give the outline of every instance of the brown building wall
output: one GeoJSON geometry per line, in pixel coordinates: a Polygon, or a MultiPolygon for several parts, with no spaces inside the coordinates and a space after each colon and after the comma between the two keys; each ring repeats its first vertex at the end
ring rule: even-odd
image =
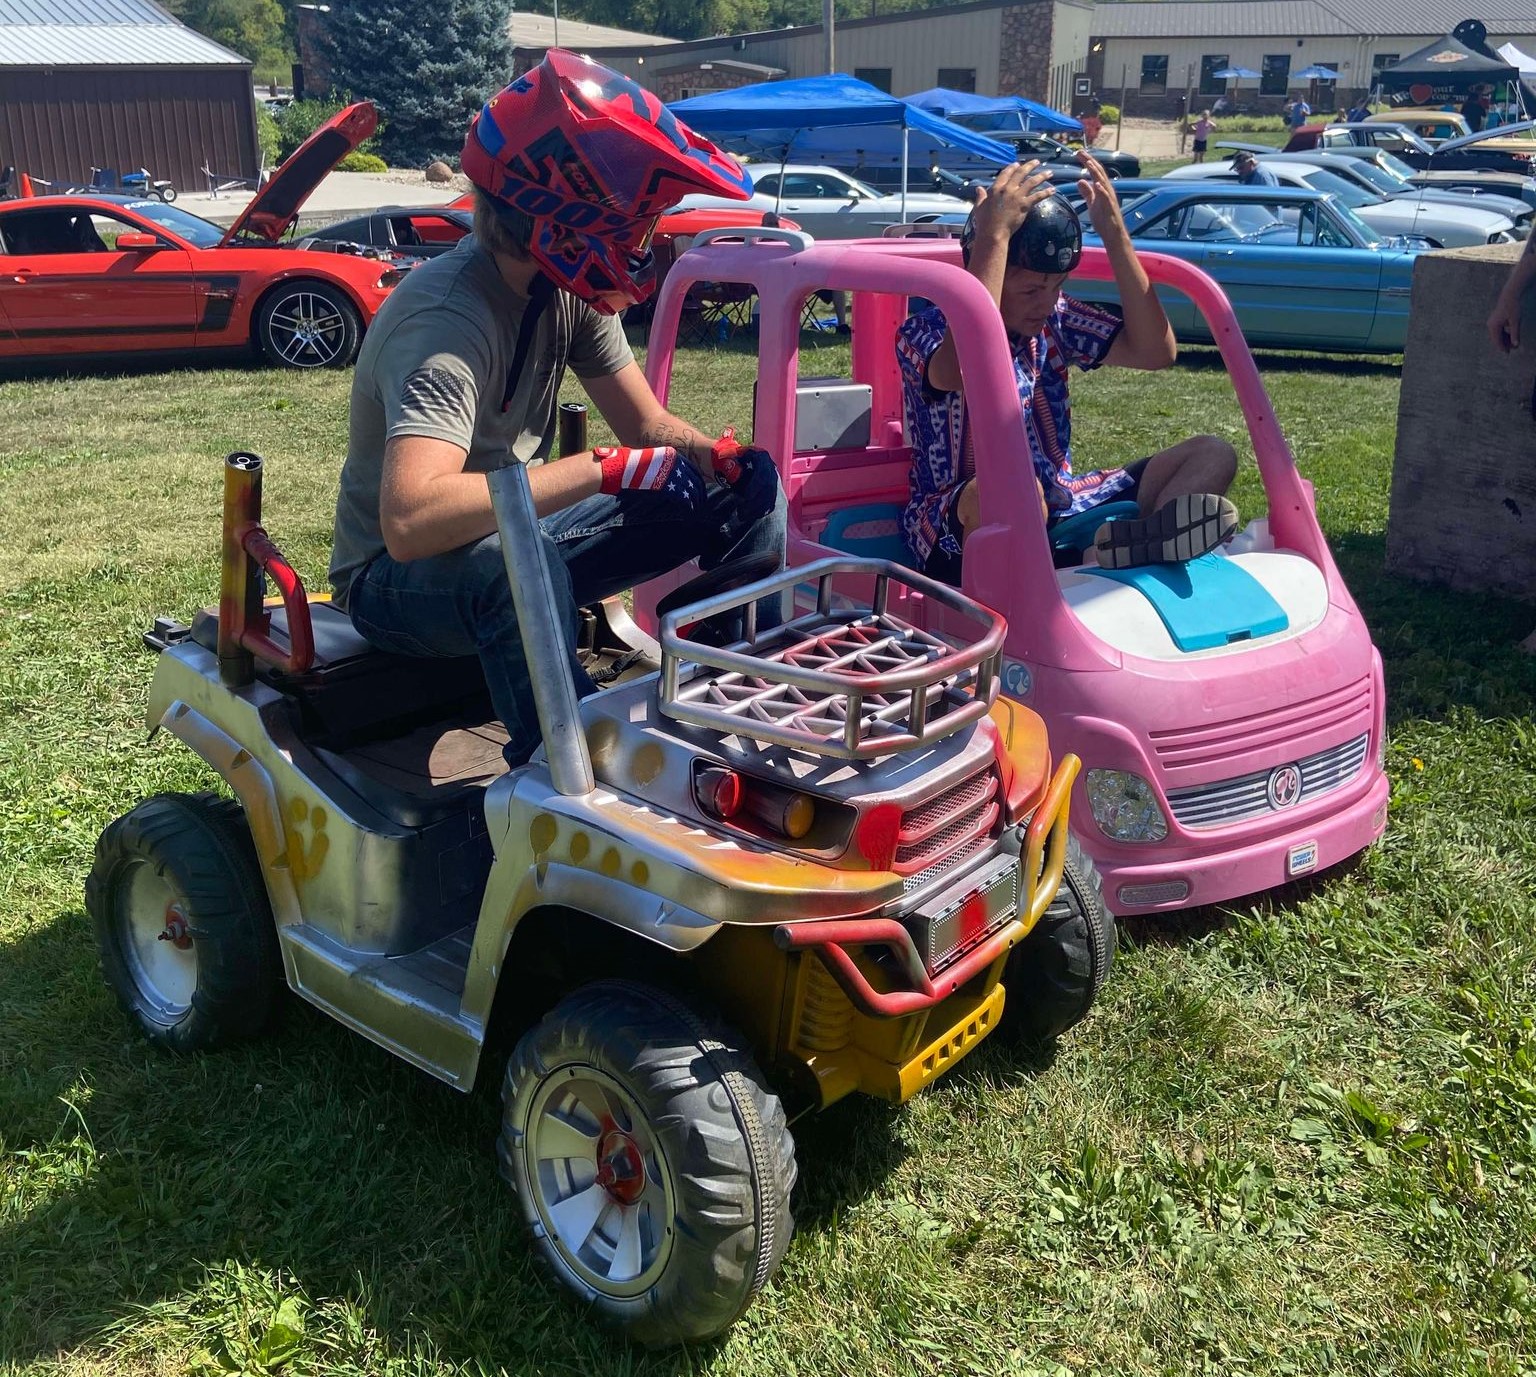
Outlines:
{"type": "Polygon", "coordinates": [[[55,182],[89,182],[92,166],[129,170],[144,166],[156,177],[171,180],[180,190],[202,190],[204,162],[219,173],[250,176],[258,171],[253,92],[249,67],[233,66],[215,69],[105,69],[101,68],[9,69],[0,82],[0,161],[55,182]]]}
{"type": "Polygon", "coordinates": [[[687,69],[658,72],[652,84],[653,89],[664,103],[683,98],[687,94],[695,94],[734,89],[753,84],[762,78],[750,73],[718,68],[708,70],[692,67],[687,69]]]}

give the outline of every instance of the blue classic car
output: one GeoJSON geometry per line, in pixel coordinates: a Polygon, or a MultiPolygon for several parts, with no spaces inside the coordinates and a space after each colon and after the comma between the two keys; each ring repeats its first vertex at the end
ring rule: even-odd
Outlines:
{"type": "MultiPolygon", "coordinates": [[[[1125,221],[1138,248],[1169,254],[1197,264],[1224,287],[1249,346],[1352,352],[1401,352],[1406,335],[1412,273],[1417,250],[1389,246],[1331,194],[1286,187],[1250,187],[1213,182],[1143,183],[1127,187],[1121,202],[1125,221]]],[[[1180,341],[1205,342],[1211,338],[1203,319],[1182,294],[1159,289],[1170,321],[1180,341]]],[[[1116,302],[1115,284],[1080,280],[1068,289],[1082,300],[1116,302]]]]}

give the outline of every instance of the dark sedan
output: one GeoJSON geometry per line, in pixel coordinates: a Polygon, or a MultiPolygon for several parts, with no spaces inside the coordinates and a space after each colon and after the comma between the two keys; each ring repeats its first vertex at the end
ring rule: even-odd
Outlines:
{"type": "Polygon", "coordinates": [[[403,255],[420,258],[433,257],[451,250],[471,229],[472,217],[469,211],[447,207],[415,207],[384,207],[370,214],[330,225],[306,237],[313,240],[353,243],[391,250],[403,255]]]}

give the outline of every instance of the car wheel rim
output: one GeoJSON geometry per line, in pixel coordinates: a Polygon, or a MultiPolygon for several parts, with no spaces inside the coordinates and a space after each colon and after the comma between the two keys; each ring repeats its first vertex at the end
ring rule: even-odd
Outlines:
{"type": "Polygon", "coordinates": [[[172,1023],[188,1012],[197,984],[198,967],[196,950],[177,891],[148,862],[133,863],[118,891],[117,916],[119,944],[136,990],[157,1019],[172,1023]]]}
{"type": "Polygon", "coordinates": [[[651,1126],[632,1095],[615,1079],[592,1066],[564,1067],[538,1087],[530,1104],[525,1145],[530,1193],[543,1231],[563,1263],[583,1285],[616,1299],[642,1294],[653,1286],[667,1265],[672,1247],[676,1193],[670,1168],[651,1126]]]}
{"type": "Polygon", "coordinates": [[[276,303],[269,317],[268,331],[275,351],[284,363],[296,367],[323,367],[335,361],[343,351],[347,331],[345,317],[331,301],[315,293],[303,292],[286,296],[276,303]]]}

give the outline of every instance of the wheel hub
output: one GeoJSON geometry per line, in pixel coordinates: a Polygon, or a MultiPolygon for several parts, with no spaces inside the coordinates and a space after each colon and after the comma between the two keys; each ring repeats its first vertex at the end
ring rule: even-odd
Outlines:
{"type": "Polygon", "coordinates": [[[173,904],[166,908],[164,929],[157,935],[157,941],[169,941],[176,950],[183,951],[190,950],[193,944],[185,917],[178,906],[173,904]]]}
{"type": "Polygon", "coordinates": [[[598,1148],[596,1180],[614,1202],[622,1206],[631,1206],[638,1202],[646,1187],[646,1174],[642,1155],[633,1137],[614,1125],[601,1137],[598,1148]]]}

